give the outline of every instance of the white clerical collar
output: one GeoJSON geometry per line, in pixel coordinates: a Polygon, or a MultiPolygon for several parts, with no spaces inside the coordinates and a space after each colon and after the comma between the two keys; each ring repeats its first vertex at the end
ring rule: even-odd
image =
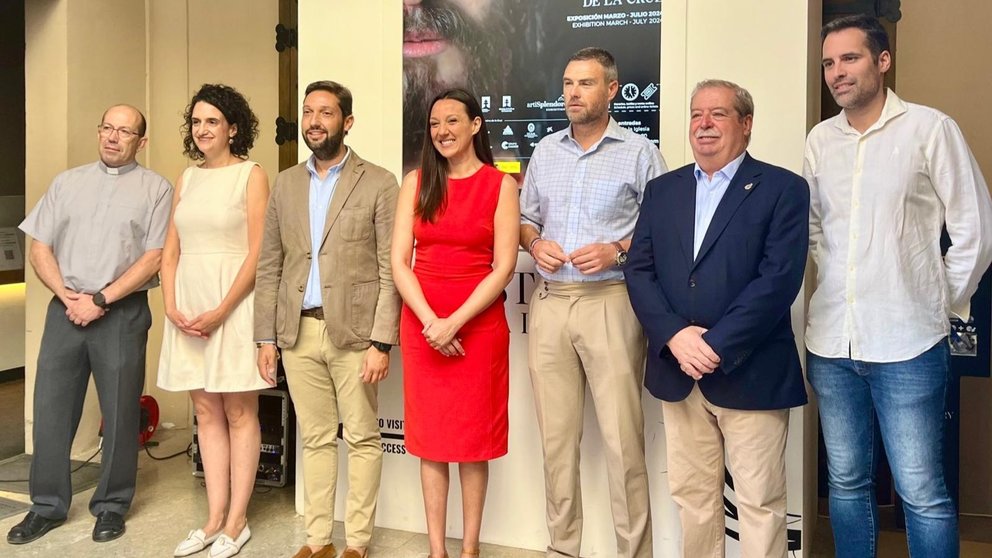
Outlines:
{"type": "Polygon", "coordinates": [[[103,161],[99,161],[98,164],[99,168],[107,174],[112,175],[120,175],[125,174],[136,168],[138,166],[136,161],[133,161],[125,165],[118,167],[110,167],[106,165],[103,161]]]}

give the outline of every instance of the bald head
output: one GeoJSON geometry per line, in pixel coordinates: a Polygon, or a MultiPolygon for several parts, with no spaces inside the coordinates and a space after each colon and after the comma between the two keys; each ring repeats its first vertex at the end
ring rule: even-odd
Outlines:
{"type": "Polygon", "coordinates": [[[102,121],[106,122],[108,113],[115,110],[122,110],[131,112],[136,119],[136,123],[134,129],[138,134],[138,138],[143,138],[146,133],[146,120],[142,112],[134,106],[127,104],[120,104],[109,107],[102,116],[102,121]]]}

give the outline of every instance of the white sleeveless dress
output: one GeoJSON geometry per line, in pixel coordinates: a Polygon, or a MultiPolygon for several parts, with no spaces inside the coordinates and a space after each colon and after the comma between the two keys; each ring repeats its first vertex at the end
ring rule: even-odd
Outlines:
{"type": "MultiPolygon", "coordinates": [[[[176,308],[190,321],[203,312],[216,308],[227,294],[248,252],[246,193],[249,175],[257,163],[247,161],[216,169],[188,168],[183,174],[180,198],[173,214],[181,249],[175,280],[176,308]]],[[[253,293],[249,293],[222,324],[206,340],[185,335],[169,321],[165,322],[157,385],[167,391],[184,391],[202,389],[208,392],[239,392],[270,388],[258,375],[256,365],[256,350],[253,338],[253,293]]]]}

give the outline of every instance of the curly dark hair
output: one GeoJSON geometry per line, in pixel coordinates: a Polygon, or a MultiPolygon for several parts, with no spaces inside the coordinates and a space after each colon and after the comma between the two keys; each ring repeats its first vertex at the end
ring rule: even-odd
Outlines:
{"type": "Polygon", "coordinates": [[[197,147],[192,136],[192,114],[194,106],[201,101],[213,106],[221,112],[230,125],[237,127],[237,132],[230,146],[231,153],[242,158],[247,157],[258,135],[258,120],[244,96],[234,88],[221,84],[204,84],[194,95],[185,110],[182,131],[183,136],[184,154],[194,160],[202,160],[205,156],[197,147]]]}

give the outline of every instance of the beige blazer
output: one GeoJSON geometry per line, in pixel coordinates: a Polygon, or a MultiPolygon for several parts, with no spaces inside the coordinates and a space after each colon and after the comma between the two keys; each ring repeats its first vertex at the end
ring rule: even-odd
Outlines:
{"type": "MultiPolygon", "coordinates": [[[[392,173],[362,159],[352,150],[344,166],[329,205],[320,248],[318,252],[323,310],[330,341],[341,349],[366,349],[372,340],[397,345],[401,301],[392,279],[390,263],[390,246],[398,193],[397,180],[392,173]]],[[[277,177],[267,208],[263,240],[256,274],[254,338],[258,341],[273,340],[282,348],[293,347],[297,341],[301,310],[311,264],[311,236],[309,220],[309,191],[310,175],[305,162],[281,172],[277,177]]]]}

